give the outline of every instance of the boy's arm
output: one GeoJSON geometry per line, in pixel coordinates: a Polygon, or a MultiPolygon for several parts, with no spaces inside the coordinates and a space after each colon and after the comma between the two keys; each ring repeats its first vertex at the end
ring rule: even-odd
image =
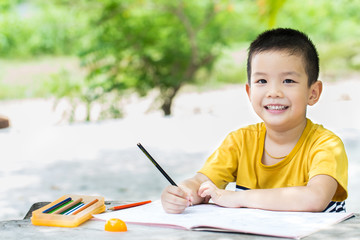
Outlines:
{"type": "Polygon", "coordinates": [[[207,182],[202,185],[199,190],[199,195],[203,197],[210,196],[216,204],[227,207],[243,207],[283,211],[305,211],[314,212],[323,211],[330,202],[336,191],[338,184],[335,179],[327,175],[317,175],[310,180],[306,186],[280,188],[268,189],[261,189],[247,190],[236,192],[219,189],[213,184],[211,182],[207,182]]]}
{"type": "Polygon", "coordinates": [[[162,193],[161,197],[162,205],[164,209],[167,213],[180,213],[184,211],[186,207],[208,201],[210,197],[201,197],[198,195],[198,191],[201,185],[205,182],[210,181],[208,177],[198,172],[195,176],[182,182],[178,187],[170,185],[165,188],[162,193]]]}

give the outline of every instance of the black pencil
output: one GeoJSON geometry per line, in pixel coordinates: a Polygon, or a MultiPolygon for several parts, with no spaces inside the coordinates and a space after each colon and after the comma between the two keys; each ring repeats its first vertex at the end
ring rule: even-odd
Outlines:
{"type": "Polygon", "coordinates": [[[157,168],[163,175],[173,186],[177,186],[177,185],[168,175],[155,160],[146,150],[139,142],[137,145],[150,160],[157,168]]]}

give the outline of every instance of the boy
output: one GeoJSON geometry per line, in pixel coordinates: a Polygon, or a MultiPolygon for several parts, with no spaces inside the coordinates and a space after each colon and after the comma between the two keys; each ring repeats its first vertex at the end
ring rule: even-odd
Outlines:
{"type": "Polygon", "coordinates": [[[263,122],[242,128],[229,134],[218,149],[210,156],[200,171],[193,177],[183,182],[178,187],[170,186],[164,189],[161,198],[164,210],[169,213],[182,213],[188,205],[206,203],[211,199],[215,204],[226,207],[242,207],[284,211],[307,211],[316,212],[321,211],[336,212],[345,211],[345,200],[347,196],[347,158],[342,141],[334,134],[320,125],[312,123],[306,116],[307,105],[312,106],[318,101],[322,91],[322,83],[318,81],[319,67],[319,58],[315,47],[309,38],[304,34],[296,30],[281,28],[267,31],[261,34],[250,45],[247,64],[248,80],[246,91],[253,108],[263,122]],[[227,184],[236,181],[236,191],[223,190],[227,184]]]}

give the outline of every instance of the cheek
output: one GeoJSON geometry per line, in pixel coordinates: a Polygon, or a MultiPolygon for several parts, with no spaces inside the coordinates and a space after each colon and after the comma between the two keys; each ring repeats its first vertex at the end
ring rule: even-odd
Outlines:
{"type": "Polygon", "coordinates": [[[263,92],[257,89],[258,90],[252,91],[252,92],[249,98],[250,98],[250,100],[253,104],[257,104],[261,103],[264,98],[264,96],[263,92]]]}
{"type": "Polygon", "coordinates": [[[253,92],[250,94],[248,94],[248,98],[252,105],[253,105],[256,100],[256,95],[253,94],[253,92]]]}
{"type": "Polygon", "coordinates": [[[250,101],[253,108],[257,113],[262,107],[262,101],[263,97],[262,99],[258,94],[254,94],[256,95],[252,95],[250,98],[250,101]]]}
{"type": "Polygon", "coordinates": [[[302,88],[295,88],[290,90],[289,90],[286,95],[286,97],[290,99],[293,103],[294,104],[307,104],[308,100],[309,100],[309,96],[308,91],[302,88]]]}
{"type": "Polygon", "coordinates": [[[306,108],[306,105],[307,107],[309,101],[308,96],[307,97],[304,93],[304,95],[298,95],[292,99],[292,105],[296,105],[297,107],[297,108],[301,109],[302,108],[306,108]]]}

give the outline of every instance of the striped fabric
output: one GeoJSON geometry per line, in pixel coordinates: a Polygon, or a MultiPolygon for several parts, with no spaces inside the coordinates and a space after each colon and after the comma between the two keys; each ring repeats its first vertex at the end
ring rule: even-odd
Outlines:
{"type": "Polygon", "coordinates": [[[339,202],[337,202],[331,201],[324,211],[322,212],[346,212],[345,201],[339,202]]]}
{"type": "MultiPolygon", "coordinates": [[[[328,206],[327,206],[323,212],[335,213],[336,212],[346,212],[345,201],[339,202],[331,201],[328,206]]],[[[242,186],[236,185],[236,191],[248,190],[250,189],[242,186]]]]}

